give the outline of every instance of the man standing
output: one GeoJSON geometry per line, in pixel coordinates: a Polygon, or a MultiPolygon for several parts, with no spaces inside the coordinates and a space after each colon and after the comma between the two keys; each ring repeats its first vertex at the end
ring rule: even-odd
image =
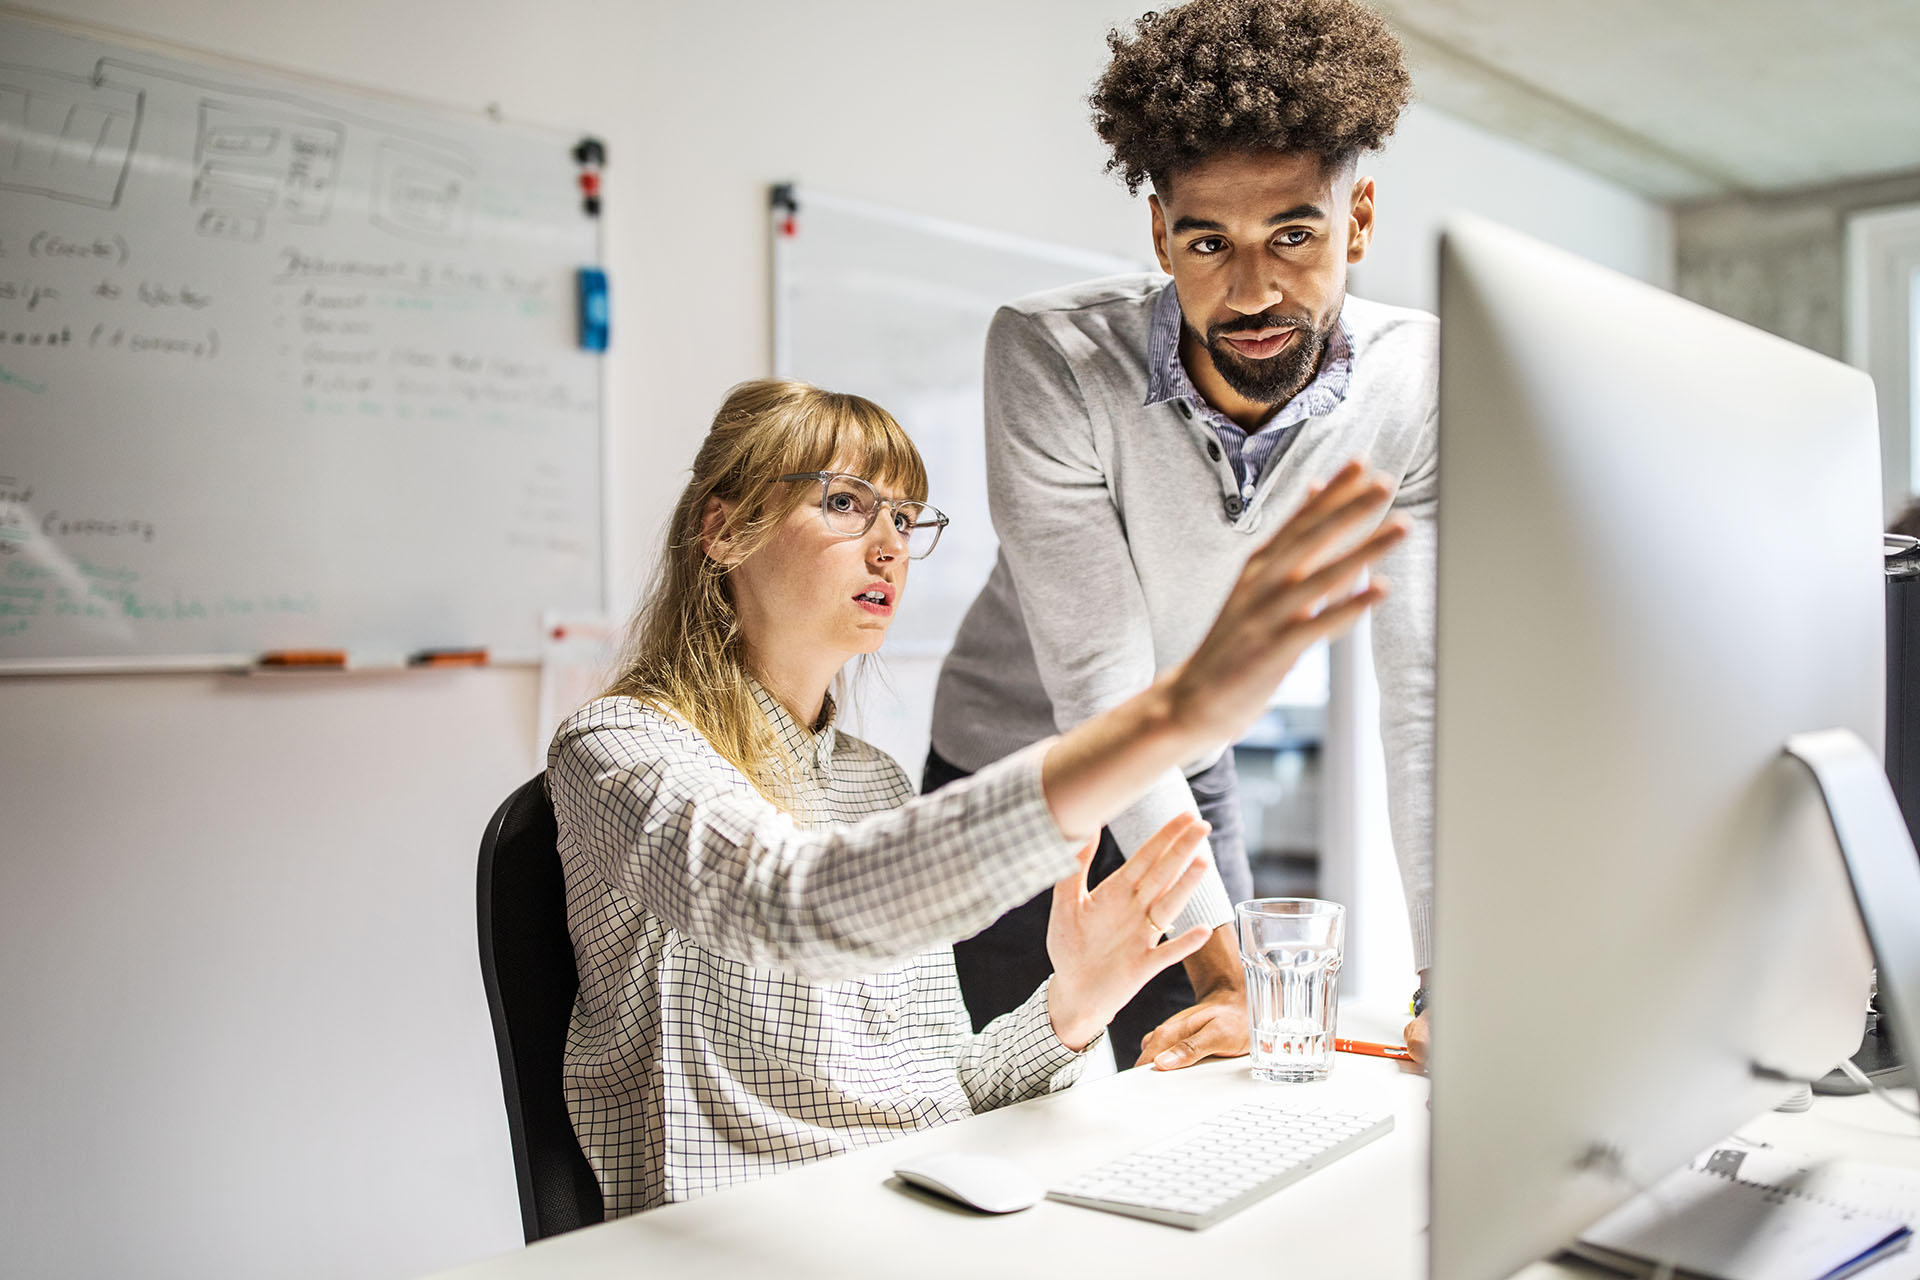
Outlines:
{"type": "MultiPolygon", "coordinates": [[[[1347,269],[1364,256],[1374,225],[1374,185],[1356,166],[1391,134],[1410,92],[1398,42],[1381,20],[1352,0],[1194,0],[1109,35],[1112,58],[1091,99],[1096,127],[1131,193],[1149,184],[1154,252],[1167,275],[1105,279],[1029,297],[1000,310],[989,333],[986,367],[987,471],[1000,559],[963,623],[938,685],[925,785],[928,791],[1121,702],[1194,650],[1250,551],[1347,459],[1358,456],[1401,480],[1395,507],[1411,519],[1410,535],[1382,567],[1395,586],[1373,621],[1393,831],[1423,977],[1431,954],[1432,665],[1437,438],[1437,323],[1431,315],[1348,298],[1347,269]]],[[[1209,946],[1142,992],[1113,1024],[1116,1057],[1166,1068],[1247,1050],[1247,1019],[1230,903],[1252,893],[1229,743],[1167,776],[1105,831],[1093,877],[1110,873],[1168,819],[1196,807],[1211,823],[1216,870],[1167,930],[1215,926],[1209,946]]],[[[1018,1004],[1047,973],[1045,894],[955,948],[962,985],[976,1027],[1018,1004]]],[[[1424,1017],[1408,1033],[1424,1051],[1424,1017]]]]}

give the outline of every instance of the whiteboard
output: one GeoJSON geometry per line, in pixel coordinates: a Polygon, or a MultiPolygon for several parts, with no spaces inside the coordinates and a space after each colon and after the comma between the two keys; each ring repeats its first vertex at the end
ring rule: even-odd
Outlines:
{"type": "Polygon", "coordinates": [[[934,683],[966,610],[984,585],[998,554],[988,506],[984,453],[983,367],[986,332],[997,308],[1024,295],[1088,279],[1146,269],[1140,262],[1039,242],[853,201],[794,186],[791,206],[774,201],[772,221],[775,373],[871,399],[892,413],[912,437],[930,472],[929,501],[952,519],[932,556],[910,567],[908,588],[883,648],[884,678],[861,689],[852,730],[917,772],[926,751],[934,683]]]}
{"type": "Polygon", "coordinates": [[[244,662],[267,650],[322,648],[377,662],[423,649],[487,647],[497,662],[536,658],[543,610],[604,607],[601,360],[577,347],[574,271],[598,261],[598,223],[582,211],[571,136],[437,111],[256,70],[183,60],[0,14],[0,664],[8,668],[244,662]]]}

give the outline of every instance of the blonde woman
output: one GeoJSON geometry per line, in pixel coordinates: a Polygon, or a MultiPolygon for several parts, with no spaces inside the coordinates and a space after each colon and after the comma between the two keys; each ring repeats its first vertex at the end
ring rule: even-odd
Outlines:
{"type": "Polygon", "coordinates": [[[1206,825],[1183,816],[1091,893],[1085,879],[1094,834],[1166,769],[1244,731],[1298,655],[1383,596],[1383,584],[1354,585],[1402,529],[1379,520],[1391,495],[1384,479],[1350,464],[1253,555],[1206,640],[1188,661],[1115,710],[922,798],[893,759],[837,729],[830,687],[850,659],[876,650],[905,599],[910,562],[932,550],[946,519],[929,505],[923,464],[899,424],[871,402],[788,381],[737,386],[718,412],[671,518],[664,556],[613,686],[559,728],[548,757],[580,984],[564,1065],[569,1108],[611,1218],[1066,1087],[1111,1017],[1147,979],[1200,946],[1206,930],[1162,936],[1205,870],[1194,855],[1206,825]],[[1021,1006],[973,1034],[949,947],[1048,885],[1055,886],[1048,942],[1056,972],[1021,1006]]]}

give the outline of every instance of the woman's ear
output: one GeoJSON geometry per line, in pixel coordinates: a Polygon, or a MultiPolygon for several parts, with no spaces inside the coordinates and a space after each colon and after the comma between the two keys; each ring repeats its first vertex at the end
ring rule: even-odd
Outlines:
{"type": "Polygon", "coordinates": [[[732,516],[735,504],[711,495],[707,500],[702,515],[702,547],[708,557],[724,565],[732,566],[740,559],[734,548],[732,534],[722,534],[732,516]]]}

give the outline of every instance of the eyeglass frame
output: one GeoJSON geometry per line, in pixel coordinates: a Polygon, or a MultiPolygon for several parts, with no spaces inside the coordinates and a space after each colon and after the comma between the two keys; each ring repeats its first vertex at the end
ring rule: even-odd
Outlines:
{"type": "MultiPolygon", "coordinates": [[[[818,471],[785,474],[777,478],[778,482],[813,481],[821,485],[822,495],[817,505],[823,522],[834,535],[846,539],[862,538],[869,534],[883,507],[898,512],[905,506],[918,506],[923,516],[931,513],[936,533],[926,551],[916,556],[911,552],[911,532],[901,536],[908,546],[908,559],[923,560],[936,548],[942,535],[951,522],[949,517],[939,509],[919,500],[886,498],[864,477],[852,473],[822,470],[818,471]],[[830,494],[829,487],[832,479],[841,478],[857,481],[874,493],[876,504],[863,529],[857,533],[845,533],[833,527],[825,505],[830,494]]],[[[915,521],[913,527],[920,527],[922,522],[915,521]]]]}

